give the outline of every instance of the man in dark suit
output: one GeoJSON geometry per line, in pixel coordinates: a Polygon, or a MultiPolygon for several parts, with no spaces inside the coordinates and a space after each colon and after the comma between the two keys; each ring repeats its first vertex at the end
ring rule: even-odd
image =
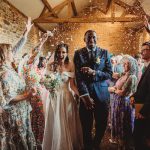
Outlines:
{"type": "Polygon", "coordinates": [[[107,125],[108,113],[108,103],[109,97],[108,86],[106,81],[107,79],[111,79],[112,73],[112,69],[109,55],[107,50],[105,50],[101,48],[96,45],[97,41],[97,37],[96,32],[92,30],[88,30],[85,34],[84,36],[84,40],[86,44],[86,47],[76,51],[74,56],[75,72],[77,85],[79,92],[81,101],[80,102],[80,107],[79,111],[83,133],[84,150],[90,150],[94,149],[97,150],[99,149],[99,145],[104,135],[105,130],[107,125]],[[93,141],[92,137],[93,120],[95,120],[95,134],[94,139],[93,141]]]}
{"type": "Polygon", "coordinates": [[[133,101],[138,104],[143,104],[143,105],[139,112],[137,113],[135,121],[134,133],[135,149],[138,150],[150,150],[150,146],[148,146],[148,145],[150,141],[150,42],[146,42],[142,44],[142,48],[141,53],[143,61],[144,59],[145,67],[145,71],[142,76],[140,81],[139,82],[136,93],[131,97],[131,104],[133,101]]]}

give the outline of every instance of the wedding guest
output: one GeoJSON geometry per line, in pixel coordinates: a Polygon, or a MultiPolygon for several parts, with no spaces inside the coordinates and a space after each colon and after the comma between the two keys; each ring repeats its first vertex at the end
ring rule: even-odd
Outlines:
{"type": "Polygon", "coordinates": [[[115,85],[113,87],[109,87],[109,92],[112,93],[113,93],[113,101],[114,101],[112,105],[112,136],[114,140],[118,143],[120,148],[126,147],[124,148],[127,150],[129,150],[130,146],[130,140],[132,136],[132,133],[134,125],[134,110],[130,105],[130,99],[129,97],[136,91],[137,83],[137,76],[136,76],[138,69],[137,71],[136,61],[134,58],[128,55],[124,55],[122,62],[123,60],[124,73],[117,81],[115,85]]]}
{"type": "MultiPolygon", "coordinates": [[[[1,149],[4,150],[12,149],[12,148],[16,150],[36,150],[36,145],[34,136],[31,128],[31,124],[30,113],[32,109],[29,101],[31,96],[32,96],[32,92],[34,95],[34,91],[27,91],[25,90],[26,86],[25,82],[20,77],[17,73],[12,66],[13,58],[13,57],[19,50],[24,44],[22,37],[21,39],[15,47],[16,48],[12,49],[10,44],[0,44],[0,108],[1,112],[0,119],[0,130],[1,132],[0,137],[0,141],[1,149]]],[[[24,32],[23,38],[27,38],[28,33],[30,30],[32,26],[30,21],[28,21],[28,23],[26,27],[26,32],[24,32]]]]}
{"type": "Polygon", "coordinates": [[[32,54],[27,63],[24,67],[24,73],[23,71],[24,77],[25,82],[26,80],[27,89],[29,90],[33,88],[36,90],[36,94],[35,95],[31,97],[31,101],[30,102],[32,107],[31,116],[31,120],[32,130],[34,134],[36,141],[38,149],[39,150],[42,148],[42,144],[44,131],[44,124],[45,120],[44,118],[43,105],[42,99],[44,96],[42,95],[47,93],[43,93],[43,88],[41,84],[40,83],[42,77],[40,73],[39,75],[38,63],[39,65],[39,60],[41,49],[43,45],[46,41],[48,39],[48,35],[46,32],[42,37],[42,38],[38,45],[32,50],[32,54]]]}
{"type": "Polygon", "coordinates": [[[141,51],[142,58],[145,62],[144,66],[145,70],[139,82],[137,87],[137,91],[134,93],[130,99],[131,99],[131,103],[135,102],[135,104],[142,104],[140,109],[136,116],[135,123],[134,134],[135,150],[149,150],[150,148],[150,144],[149,146],[150,140],[150,79],[149,81],[150,75],[150,42],[146,42],[142,44],[141,51]]]}

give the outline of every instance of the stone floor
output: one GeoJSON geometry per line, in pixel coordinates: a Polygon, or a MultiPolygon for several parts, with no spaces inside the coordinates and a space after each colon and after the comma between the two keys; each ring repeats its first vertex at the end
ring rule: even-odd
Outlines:
{"type": "Polygon", "coordinates": [[[109,142],[110,136],[110,131],[111,130],[107,129],[104,137],[102,141],[101,148],[103,150],[118,150],[117,145],[118,144],[112,144],[109,142]]]}

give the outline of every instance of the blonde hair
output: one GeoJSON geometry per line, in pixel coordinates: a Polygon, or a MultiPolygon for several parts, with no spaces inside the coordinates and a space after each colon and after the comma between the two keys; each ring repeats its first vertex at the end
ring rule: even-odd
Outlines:
{"type": "Polygon", "coordinates": [[[6,59],[6,51],[7,53],[9,49],[10,50],[12,46],[10,45],[12,44],[0,43],[0,66],[2,66],[6,59]]]}

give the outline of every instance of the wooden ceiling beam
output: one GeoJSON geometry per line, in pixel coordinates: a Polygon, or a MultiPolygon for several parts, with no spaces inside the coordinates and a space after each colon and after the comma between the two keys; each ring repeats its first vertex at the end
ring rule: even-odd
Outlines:
{"type": "Polygon", "coordinates": [[[72,15],[73,9],[72,11],[71,1],[68,5],[68,15],[67,13],[68,18],[72,17],[72,15]]]}
{"type": "Polygon", "coordinates": [[[143,9],[140,2],[137,0],[135,2],[133,5],[134,6],[131,6],[120,0],[114,0],[116,4],[120,6],[125,9],[128,14],[130,14],[138,16],[141,18],[145,17],[144,16],[145,14],[146,16],[146,14],[143,9]]]}
{"type": "Polygon", "coordinates": [[[47,31],[37,23],[34,23],[34,25],[38,27],[41,31],[45,33],[47,31]]]}
{"type": "Polygon", "coordinates": [[[56,14],[59,14],[62,9],[67,5],[68,5],[70,1],[69,0],[65,0],[65,1],[54,7],[53,10],[56,14]]]}
{"type": "MultiPolygon", "coordinates": [[[[111,7],[111,15],[112,21],[115,17],[115,5],[113,1],[114,0],[112,0],[111,7]]],[[[114,21],[111,22],[114,23],[114,21]]]]}
{"type": "Polygon", "coordinates": [[[113,0],[108,0],[108,2],[106,8],[105,14],[107,14],[108,11],[110,7],[113,2],[113,0]]]}
{"type": "Polygon", "coordinates": [[[50,5],[47,0],[42,0],[43,3],[47,8],[50,12],[52,12],[54,17],[58,18],[57,14],[55,13],[50,5]]]}
{"type": "MultiPolygon", "coordinates": [[[[52,9],[49,10],[48,8],[49,12],[45,13],[46,10],[43,9],[43,10],[40,16],[36,19],[33,21],[37,20],[41,20],[46,19],[49,17],[53,17],[57,18],[52,14],[58,15],[63,8],[68,5],[68,7],[69,7],[68,3],[69,4],[70,1],[69,0],[65,0],[65,1],[56,6],[52,9]]],[[[47,8],[45,5],[46,9],[48,9],[47,8]]],[[[58,19],[58,16],[57,17],[58,19]]]]}
{"type": "Polygon", "coordinates": [[[74,0],[71,0],[71,4],[74,15],[75,16],[79,15],[78,14],[77,11],[74,0]]]}
{"type": "Polygon", "coordinates": [[[112,19],[112,17],[107,17],[103,18],[53,18],[37,19],[34,20],[35,23],[93,23],[108,22],[113,22],[111,21],[116,22],[140,22],[140,18],[138,17],[116,17],[112,19]]]}
{"type": "Polygon", "coordinates": [[[44,15],[47,9],[47,7],[45,5],[40,15],[38,16],[40,17],[44,15]]]}
{"type": "Polygon", "coordinates": [[[124,10],[120,17],[124,17],[128,14],[126,10],[124,10]]]}

